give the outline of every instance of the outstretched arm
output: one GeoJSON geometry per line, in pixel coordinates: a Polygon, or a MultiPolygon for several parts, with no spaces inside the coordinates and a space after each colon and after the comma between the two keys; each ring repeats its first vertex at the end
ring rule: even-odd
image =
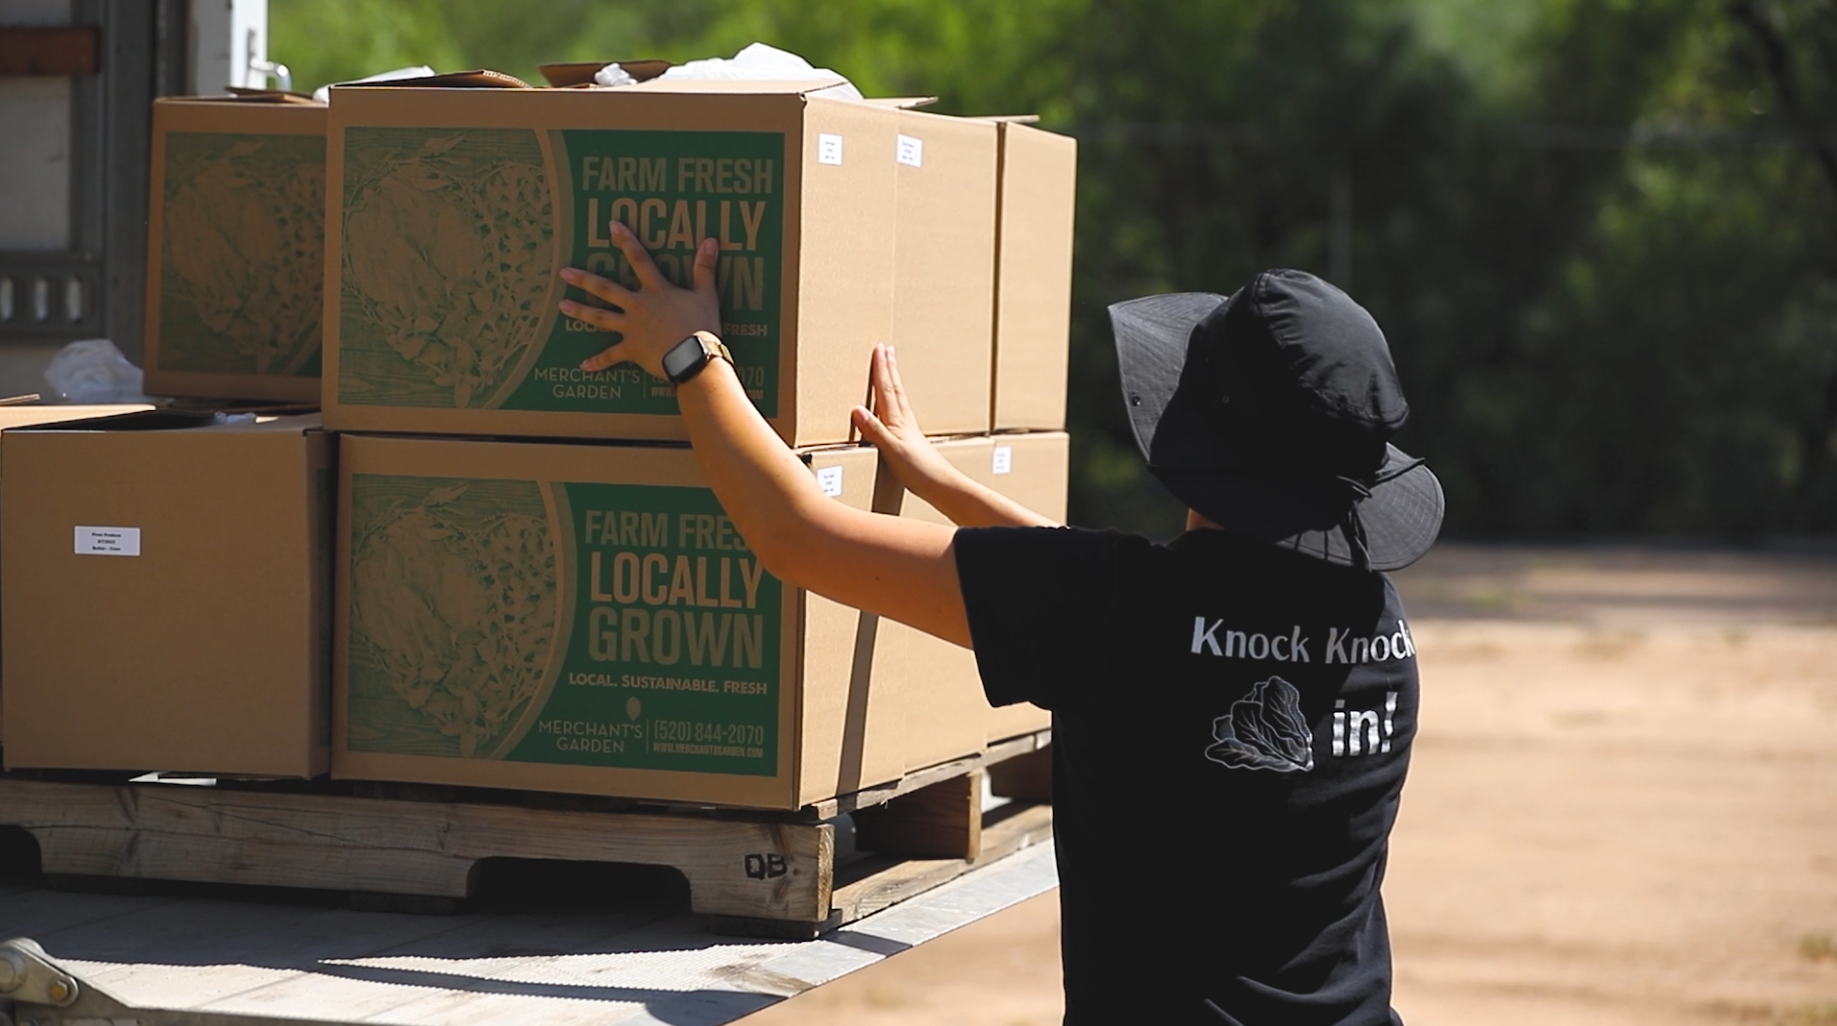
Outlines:
{"type": "Polygon", "coordinates": [[[893,347],[884,344],[875,347],[871,372],[873,408],[855,407],[852,418],[865,439],[878,447],[907,489],[931,504],[958,526],[1059,526],[1056,522],[971,479],[945,460],[923,433],[904,390],[893,347]]]}
{"type": "MultiPolygon", "coordinates": [[[[856,608],[886,616],[967,647],[970,638],[952,550],[952,529],[851,509],[824,496],[812,476],[753,406],[729,363],[718,358],[678,389],[678,400],[699,464],[730,518],[767,569],[781,579],[856,608]]],[[[692,290],[679,289],[665,279],[637,239],[622,223],[611,224],[612,238],[638,276],[637,291],[577,269],[563,270],[562,278],[617,309],[564,301],[562,313],[593,326],[622,333],[622,341],[583,363],[584,370],[600,370],[630,360],[661,379],[663,354],[693,332],[717,333],[720,323],[714,280],[716,251],[714,239],[704,240],[696,254],[692,290]]]]}

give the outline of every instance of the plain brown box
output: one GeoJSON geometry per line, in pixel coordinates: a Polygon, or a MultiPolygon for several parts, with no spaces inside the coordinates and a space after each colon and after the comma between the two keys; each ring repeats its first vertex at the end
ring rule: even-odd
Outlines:
{"type": "MultiPolygon", "coordinates": [[[[948,761],[981,750],[987,743],[1050,727],[1050,713],[1026,703],[995,709],[986,700],[973,651],[913,629],[901,627],[908,634],[906,718],[916,742],[908,758],[908,770],[948,761]]],[[[1069,437],[1061,432],[934,440],[946,460],[973,479],[1052,519],[1063,522],[1065,516],[1069,437]]],[[[948,518],[919,497],[907,493],[900,515],[952,527],[948,518]]]]}
{"type": "MultiPolygon", "coordinates": [[[[333,773],[335,777],[544,790],[742,807],[790,809],[900,777],[909,733],[902,709],[903,636],[875,618],[789,586],[783,587],[776,713],[777,759],[771,775],[533,761],[529,747],[517,761],[504,757],[527,744],[559,744],[551,709],[580,695],[593,711],[589,723],[642,724],[634,745],[660,739],[643,709],[660,692],[618,684],[596,684],[593,692],[573,692],[566,659],[579,664],[578,648],[547,659],[539,691],[483,753],[407,754],[401,741],[354,746],[353,735],[374,725],[356,720],[353,533],[361,517],[351,509],[360,479],[431,478],[450,491],[470,482],[538,486],[545,497],[559,595],[577,595],[586,581],[587,610],[555,609],[556,640],[593,621],[592,606],[617,592],[606,576],[588,581],[597,544],[603,575],[615,574],[620,549],[638,547],[578,537],[570,497],[584,493],[561,486],[645,485],[702,490],[707,486],[693,454],[686,447],[522,442],[346,435],[341,437],[333,773]]],[[[838,500],[864,510],[874,504],[878,454],[865,447],[840,447],[803,453],[819,483],[838,500]]],[[[625,654],[602,664],[610,680],[625,674],[717,677],[723,670],[694,668],[680,655],[668,667],[633,659],[620,663],[625,654]]],[[[707,698],[705,719],[719,720],[726,695],[707,698]]],[[[705,572],[707,594],[719,590],[713,559],[705,572]]]]}
{"type": "MultiPolygon", "coordinates": [[[[565,130],[754,132],[783,135],[783,166],[777,168],[782,214],[782,276],[765,287],[779,289],[777,410],[768,419],[788,443],[801,446],[850,440],[849,409],[865,400],[870,350],[892,337],[898,108],[805,94],[814,88],[784,83],[654,81],[617,89],[457,89],[348,87],[333,90],[328,141],[328,225],[342,226],[350,132],[362,128],[535,130],[542,142],[546,169],[556,197],[553,268],[566,266],[576,236],[596,245],[618,190],[593,192],[606,182],[555,157],[568,143],[565,130]],[[839,163],[823,141],[825,136],[842,138],[839,163]],[[576,208],[602,200],[597,219],[576,208]]],[[[537,304],[544,320],[518,337],[535,339],[513,375],[476,405],[458,408],[456,398],[381,402],[366,371],[341,379],[346,362],[343,228],[327,236],[326,347],[323,404],[328,428],[341,431],[398,432],[619,439],[684,440],[686,432],[676,414],[501,408],[522,381],[535,380],[552,389],[554,378],[535,377],[545,359],[562,375],[609,338],[601,334],[553,335],[563,290],[556,280],[537,304]],[[559,347],[550,358],[533,354],[543,346],[559,347]]],[[[645,397],[667,396],[667,388],[626,364],[615,377],[588,383],[595,389],[619,387],[645,397]]],[[[937,340],[965,368],[980,357],[972,340],[937,340]]],[[[743,332],[724,331],[747,381],[748,339],[743,332]]],[[[704,231],[718,233],[718,199],[708,200],[704,231]]],[[[629,402],[623,391],[617,400],[595,396],[579,402],[629,402]]],[[[603,247],[587,254],[598,260],[613,251],[603,247]]],[[[411,246],[431,247],[432,240],[416,238],[411,246]]],[[[551,389],[540,401],[556,405],[551,389]]]]}
{"type": "MultiPolygon", "coordinates": [[[[144,358],[145,389],[150,395],[266,400],[317,404],[320,395],[319,348],[316,338],[299,365],[308,375],[282,366],[257,373],[252,361],[245,372],[210,372],[170,367],[166,353],[175,340],[165,338],[161,325],[168,225],[166,210],[168,138],[174,133],[241,136],[251,140],[281,136],[325,137],[327,106],[310,102],[273,102],[277,94],[263,94],[252,98],[216,97],[163,98],[154,100],[150,182],[144,358]]],[[[242,238],[216,240],[219,248],[226,244],[237,247],[233,258],[226,250],[223,257],[238,262],[273,251],[275,244],[287,245],[288,225],[267,222],[240,224],[242,238]],[[263,249],[246,236],[255,231],[271,237],[263,249]]],[[[294,291],[315,316],[322,305],[323,261],[315,258],[297,277],[276,277],[260,283],[262,287],[294,291]]],[[[250,298],[238,289],[224,295],[227,304],[239,304],[250,298]]],[[[225,353],[224,360],[240,364],[243,358],[225,353]]],[[[311,235],[323,234],[322,226],[313,226],[311,235]]],[[[186,236],[198,245],[198,235],[186,236]]]]}
{"type": "Polygon", "coordinates": [[[983,434],[990,430],[991,378],[982,371],[993,360],[998,124],[908,110],[899,112],[897,151],[898,214],[895,241],[894,316],[892,334],[903,384],[929,433],[940,435],[983,434]]]}
{"type": "Polygon", "coordinates": [[[993,429],[998,430],[1062,430],[1065,421],[1076,178],[1076,140],[1013,121],[1002,121],[993,388],[993,429]]]}
{"type": "Polygon", "coordinates": [[[268,777],[308,777],[324,772],[328,765],[326,650],[331,636],[324,606],[329,575],[331,444],[314,416],[178,429],[129,429],[175,421],[169,414],[149,413],[101,424],[11,431],[2,454],[7,488],[0,497],[0,602],[4,602],[5,754],[7,767],[185,772],[268,777]],[[72,548],[78,526],[139,529],[139,556],[79,554],[72,548]]]}
{"type": "MultiPolygon", "coordinates": [[[[10,429],[52,423],[118,415],[152,409],[146,404],[120,404],[116,405],[24,406],[0,407],[0,432],[10,429]]],[[[0,718],[0,738],[4,735],[3,718],[0,718]]],[[[4,709],[4,702],[0,700],[0,710],[4,709]]]]}

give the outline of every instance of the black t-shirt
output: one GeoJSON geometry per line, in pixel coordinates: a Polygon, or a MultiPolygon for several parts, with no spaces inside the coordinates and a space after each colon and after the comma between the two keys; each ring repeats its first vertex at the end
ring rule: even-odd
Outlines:
{"type": "Polygon", "coordinates": [[[1344,568],[1216,530],[1193,530],[1165,547],[1125,534],[1064,528],[986,528],[956,533],[956,562],[985,691],[996,705],[1028,700],[1053,711],[1055,832],[1060,875],[1067,1024],[1144,1022],[1300,1026],[1392,1024],[1390,949],[1379,889],[1416,723],[1416,652],[1396,593],[1385,575],[1344,568]]]}

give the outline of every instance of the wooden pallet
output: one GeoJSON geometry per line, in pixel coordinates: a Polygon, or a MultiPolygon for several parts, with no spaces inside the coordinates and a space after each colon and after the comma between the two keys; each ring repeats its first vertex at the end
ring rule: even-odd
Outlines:
{"type": "Polygon", "coordinates": [[[1050,754],[1044,732],[994,746],[982,755],[911,775],[900,782],[785,814],[657,807],[635,812],[572,807],[565,801],[482,800],[479,794],[418,793],[424,800],[300,787],[188,786],[167,782],[99,783],[0,778],[0,827],[20,827],[37,841],[42,871],[57,877],[117,880],[166,880],[348,891],[357,907],[447,912],[475,893],[483,860],[504,858],[660,865],[675,868],[688,881],[691,906],[725,932],[799,936],[839,926],[955,877],[969,868],[1051,837],[1051,807],[1025,803],[1038,797],[1037,777],[1050,754]],[[837,858],[837,815],[852,812],[856,847],[871,854],[850,861],[837,858]],[[984,816],[984,779],[1019,799],[984,816]]]}

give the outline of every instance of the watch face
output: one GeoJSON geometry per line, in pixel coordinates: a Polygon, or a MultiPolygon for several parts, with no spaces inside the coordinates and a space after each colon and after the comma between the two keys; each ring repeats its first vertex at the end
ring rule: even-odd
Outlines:
{"type": "Polygon", "coordinates": [[[707,358],[699,339],[691,335],[675,346],[663,357],[662,364],[667,379],[678,384],[701,367],[707,358]]]}

